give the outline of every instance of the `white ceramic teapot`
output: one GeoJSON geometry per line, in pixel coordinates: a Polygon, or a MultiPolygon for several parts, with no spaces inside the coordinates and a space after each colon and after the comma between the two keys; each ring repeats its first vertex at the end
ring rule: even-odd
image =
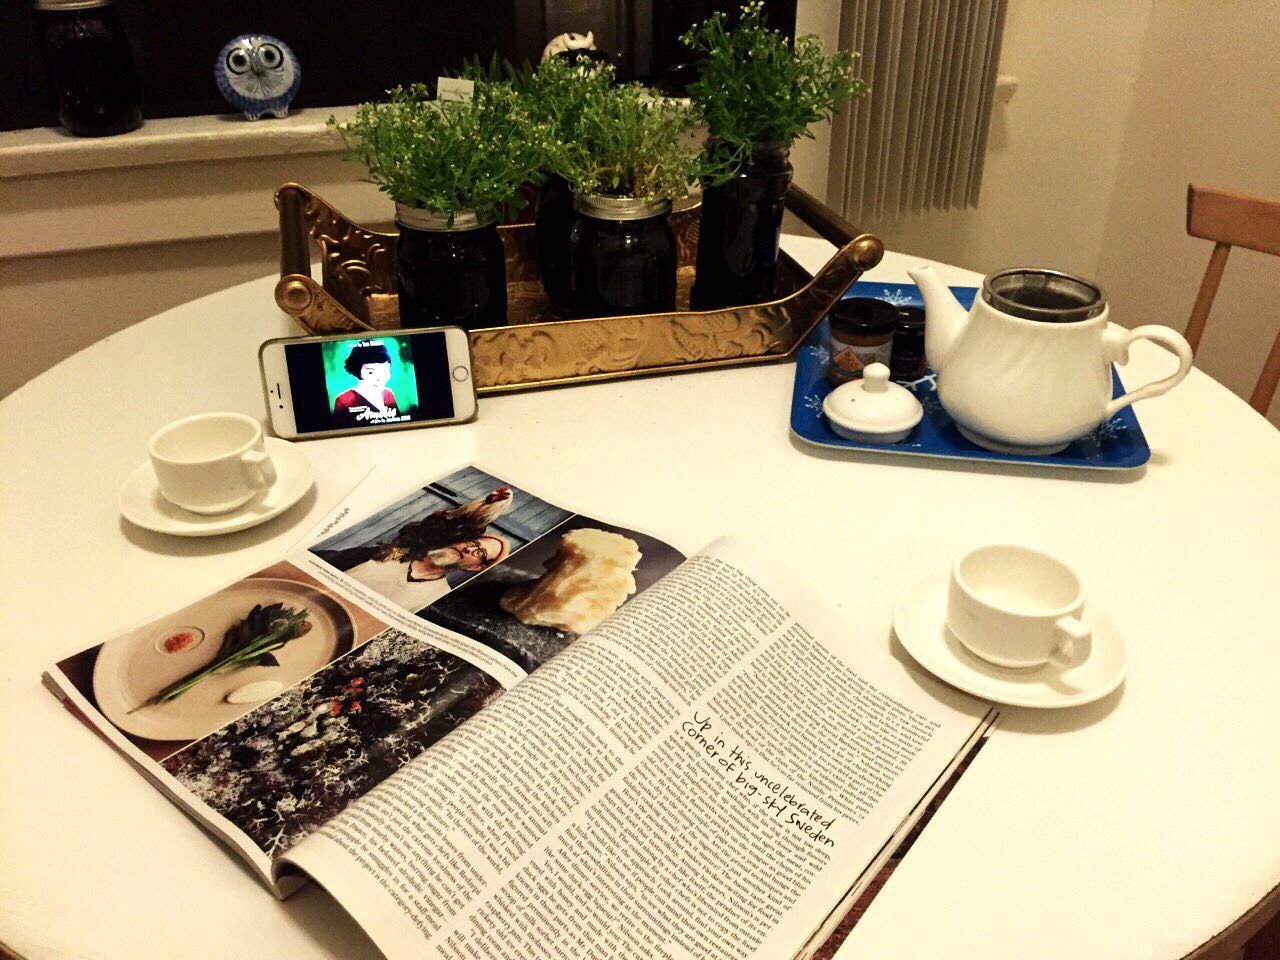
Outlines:
{"type": "Polygon", "coordinates": [[[925,265],[907,271],[923,294],[926,310],[926,357],[937,376],[939,399],[964,436],[980,446],[1001,452],[1031,455],[1054,454],[1135,401],[1163,394],[1180,382],[1192,367],[1191,347],[1179,333],[1164,326],[1148,325],[1129,330],[1108,325],[1109,308],[1100,289],[1090,282],[1055,271],[1039,269],[1004,270],[986,277],[971,310],[965,311],[931,266],[925,265]],[[1143,338],[1160,342],[1178,356],[1178,372],[1113,399],[1111,364],[1127,362],[1130,343],[1143,338]]]}

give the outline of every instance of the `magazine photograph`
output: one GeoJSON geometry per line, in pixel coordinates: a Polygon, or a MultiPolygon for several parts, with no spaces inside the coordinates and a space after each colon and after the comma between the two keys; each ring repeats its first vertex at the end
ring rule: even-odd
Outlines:
{"type": "Polygon", "coordinates": [[[70,683],[128,740],[153,759],[160,759],[220,728],[365,642],[388,626],[371,613],[351,603],[291,562],[280,562],[198,601],[58,663],[70,683]]]}
{"type": "Polygon", "coordinates": [[[423,619],[478,640],[518,663],[524,669],[531,672],[618,610],[625,602],[672,570],[686,557],[658,539],[575,515],[568,522],[529,545],[496,568],[481,573],[456,590],[417,613],[423,619]]]}
{"type": "Polygon", "coordinates": [[[412,611],[423,608],[569,518],[569,513],[473,467],[456,472],[422,488],[311,548],[314,555],[396,605],[412,611]]]}
{"type": "Polygon", "coordinates": [[[479,669],[423,639],[390,629],[215,733],[166,758],[161,764],[176,780],[251,838],[269,857],[282,853],[498,696],[503,686],[479,669]]]}

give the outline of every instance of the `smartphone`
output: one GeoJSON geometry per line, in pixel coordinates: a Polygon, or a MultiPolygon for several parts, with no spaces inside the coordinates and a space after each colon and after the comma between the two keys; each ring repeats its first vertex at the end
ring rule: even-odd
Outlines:
{"type": "Polygon", "coordinates": [[[274,433],[285,439],[307,439],[464,422],[475,417],[477,406],[468,336],[461,327],[439,327],[401,331],[269,340],[262,345],[259,354],[266,404],[274,433]]]}

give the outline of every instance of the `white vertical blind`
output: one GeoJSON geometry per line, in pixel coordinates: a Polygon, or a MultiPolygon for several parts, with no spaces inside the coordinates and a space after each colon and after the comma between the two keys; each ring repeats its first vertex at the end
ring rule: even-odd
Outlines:
{"type": "Polygon", "coordinates": [[[979,193],[1007,0],[844,0],[841,11],[839,47],[861,51],[861,75],[871,84],[871,94],[844,107],[834,121],[828,187],[829,200],[855,223],[870,223],[880,216],[977,205],[979,193]]]}

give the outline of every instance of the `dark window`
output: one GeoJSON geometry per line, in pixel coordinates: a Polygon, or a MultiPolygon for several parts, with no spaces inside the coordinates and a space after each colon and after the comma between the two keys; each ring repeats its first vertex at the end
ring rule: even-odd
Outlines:
{"type": "MultiPolygon", "coordinates": [[[[417,81],[429,82],[469,57],[498,55],[517,62],[537,58],[550,34],[572,29],[596,32],[600,47],[614,53],[623,77],[661,81],[681,59],[676,36],[691,23],[716,9],[735,10],[736,0],[343,0],[187,0],[177,3],[154,0],[117,0],[116,7],[133,43],[144,118],[156,118],[235,112],[219,95],[211,72],[217,52],[231,37],[256,30],[277,36],[295,50],[304,75],[294,108],[327,107],[376,99],[390,86],[417,81]]],[[[6,22],[0,29],[0,130],[57,125],[57,116],[39,52],[36,15],[28,0],[0,0],[6,22]]],[[[767,4],[771,22],[788,33],[794,30],[796,0],[772,0],[767,4]]]]}

